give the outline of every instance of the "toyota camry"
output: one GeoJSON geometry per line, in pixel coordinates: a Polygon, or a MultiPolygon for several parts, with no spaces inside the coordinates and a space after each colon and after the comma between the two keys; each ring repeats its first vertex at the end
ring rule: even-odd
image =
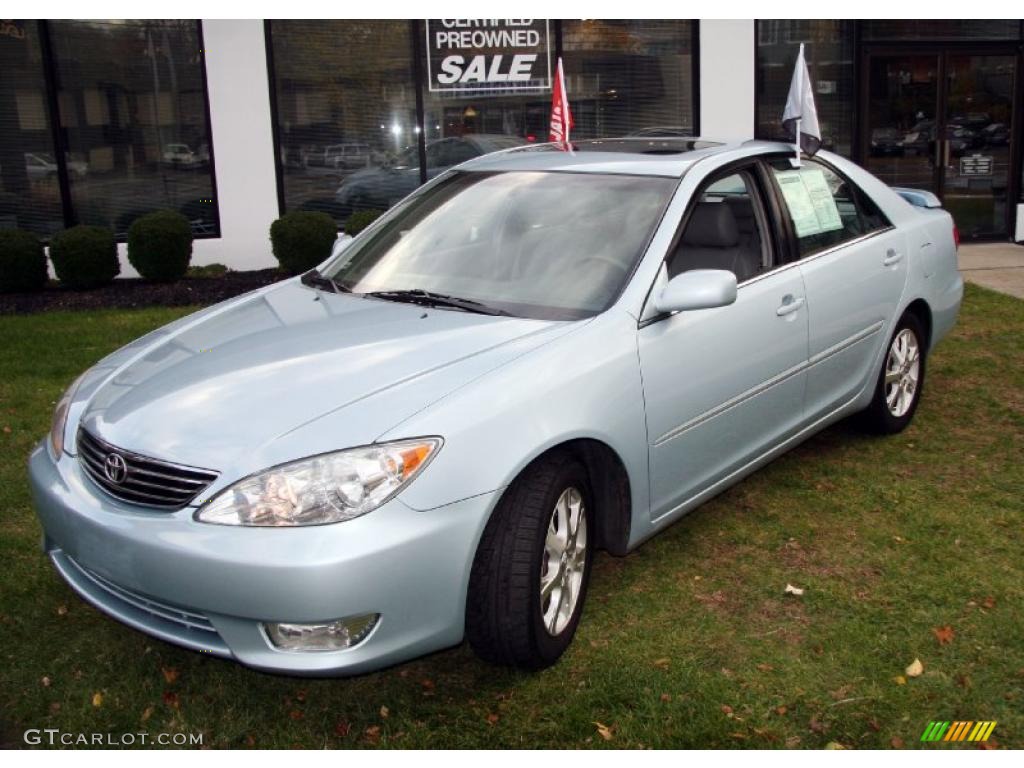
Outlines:
{"type": "Polygon", "coordinates": [[[412,193],[355,238],[342,237],[328,260],[312,271],[187,316],[118,350],[84,373],[57,404],[51,433],[30,456],[30,477],[47,554],[60,575],[87,601],[127,625],[170,642],[267,670],[306,675],[345,675],[372,670],[467,640],[487,661],[537,669],[554,663],[567,648],[582,617],[595,550],[622,556],[729,486],[833,422],[853,416],[874,433],[893,434],[907,427],[921,399],[929,354],[955,322],[963,290],[953,221],[928,192],[892,189],[849,161],[826,152],[797,160],[789,144],[638,137],[580,142],[568,153],[549,145],[514,148],[457,165],[412,193]]]}

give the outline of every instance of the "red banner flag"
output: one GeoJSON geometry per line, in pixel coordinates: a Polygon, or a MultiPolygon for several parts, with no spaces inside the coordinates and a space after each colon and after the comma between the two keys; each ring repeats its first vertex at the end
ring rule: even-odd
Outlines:
{"type": "Polygon", "coordinates": [[[565,87],[564,74],[561,57],[558,58],[555,80],[552,90],[552,104],[549,141],[557,143],[563,151],[571,150],[570,131],[574,125],[565,87]]]}

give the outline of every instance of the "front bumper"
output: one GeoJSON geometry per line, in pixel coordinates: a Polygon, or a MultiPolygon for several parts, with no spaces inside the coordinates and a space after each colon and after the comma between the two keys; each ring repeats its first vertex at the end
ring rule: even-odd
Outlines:
{"type": "Polygon", "coordinates": [[[43,443],[29,457],[29,475],[36,509],[44,530],[44,547],[58,571],[85,600],[130,626],[173,643],[236,660],[262,670],[303,675],[345,675],[369,671],[459,643],[463,637],[466,592],[473,555],[497,493],[486,494],[427,511],[414,511],[397,499],[360,518],[339,524],[289,529],[239,528],[194,522],[194,506],[170,513],[132,507],[104,494],[81,472],[77,459],[64,455],[55,463],[43,443]],[[328,652],[279,651],[268,642],[262,622],[317,622],[376,612],[382,616],[370,636],[354,648],[328,652]]]}

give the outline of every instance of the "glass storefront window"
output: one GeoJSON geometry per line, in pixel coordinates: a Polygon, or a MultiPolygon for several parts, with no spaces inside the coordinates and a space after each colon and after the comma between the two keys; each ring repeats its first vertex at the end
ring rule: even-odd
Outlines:
{"type": "MultiPolygon", "coordinates": [[[[689,20],[589,20],[562,21],[563,60],[575,125],[573,136],[578,139],[634,135],[694,135],[699,129],[694,120],[693,46],[694,22],[689,20]]],[[[546,112],[543,119],[545,139],[547,116],[546,112]]]]}
{"type": "Polygon", "coordinates": [[[212,172],[211,151],[198,24],[195,20],[98,20],[94,21],[52,21],[49,26],[58,91],[59,119],[68,150],[68,179],[75,219],[80,223],[108,226],[123,238],[134,218],[157,209],[175,209],[190,219],[195,236],[216,236],[219,230],[212,172]]]}
{"type": "Polygon", "coordinates": [[[49,108],[47,101],[38,24],[34,21],[7,21],[0,21],[0,132],[0,143],[0,228],[18,227],[46,237],[61,229],[64,225],[49,108]]]}
{"type": "Polygon", "coordinates": [[[420,182],[415,82],[412,67],[411,24],[404,20],[323,20],[315,21],[272,21],[270,26],[280,163],[286,210],[316,210],[330,213],[340,225],[355,210],[384,209],[416,188],[420,182]]]}
{"type": "Polygon", "coordinates": [[[1019,19],[1004,20],[994,19],[959,19],[953,20],[931,19],[889,19],[864,21],[863,37],[864,41],[897,41],[920,40],[948,41],[959,40],[1018,40],[1021,34],[1021,24],[1019,19]]]}
{"type": "Polygon", "coordinates": [[[854,22],[846,20],[757,20],[756,50],[757,138],[772,140],[786,139],[781,121],[800,42],[805,44],[805,55],[814,89],[822,137],[822,147],[847,157],[853,154],[852,139],[856,99],[854,75],[854,22]]]}

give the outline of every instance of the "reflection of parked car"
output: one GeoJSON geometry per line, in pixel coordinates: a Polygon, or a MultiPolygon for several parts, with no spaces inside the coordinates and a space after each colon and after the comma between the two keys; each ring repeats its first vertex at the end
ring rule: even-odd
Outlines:
{"type": "Polygon", "coordinates": [[[327,146],[324,151],[324,166],[336,169],[356,169],[370,166],[370,148],[367,144],[355,143],[346,143],[327,146]]]}
{"type": "Polygon", "coordinates": [[[901,132],[895,128],[879,128],[872,130],[870,142],[870,154],[877,157],[902,155],[904,150],[901,132]]]}
{"type": "MultiPolygon", "coordinates": [[[[58,168],[56,160],[51,153],[25,153],[26,170],[28,177],[36,179],[58,174],[58,168]]],[[[86,176],[88,171],[88,164],[83,161],[69,159],[66,163],[69,174],[80,178],[86,176]]]]}
{"type": "Polygon", "coordinates": [[[201,144],[194,152],[188,145],[180,143],[166,144],[162,157],[165,164],[176,167],[191,168],[202,166],[209,162],[209,150],[207,144],[201,144]]]}
{"type": "MultiPolygon", "coordinates": [[[[357,210],[385,210],[419,186],[420,174],[418,148],[414,146],[403,151],[393,160],[379,166],[358,171],[344,180],[338,189],[335,198],[337,204],[336,217],[343,219],[357,210]]],[[[481,155],[522,145],[526,141],[517,137],[494,134],[474,134],[461,137],[450,137],[429,142],[426,147],[426,167],[428,180],[451,167],[481,155]]]]}
{"type": "Polygon", "coordinates": [[[991,147],[998,146],[1006,146],[1009,141],[1009,126],[1004,123],[992,123],[981,130],[979,133],[982,145],[991,147]]]}

